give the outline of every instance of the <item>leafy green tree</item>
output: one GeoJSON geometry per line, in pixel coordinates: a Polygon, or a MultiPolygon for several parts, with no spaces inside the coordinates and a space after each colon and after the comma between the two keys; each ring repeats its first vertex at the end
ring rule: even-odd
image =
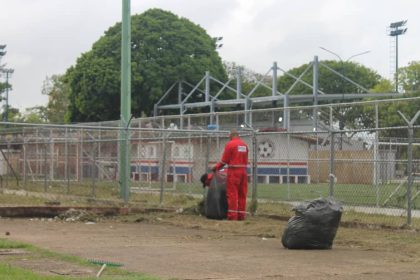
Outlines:
{"type": "Polygon", "coordinates": [[[42,106],[37,106],[29,108],[26,108],[24,112],[22,112],[17,108],[16,108],[9,106],[8,115],[8,120],[14,122],[40,123],[45,123],[47,122],[46,111],[46,107],[42,106]]]}
{"type": "Polygon", "coordinates": [[[371,92],[382,93],[389,93],[393,92],[395,87],[391,81],[386,79],[381,79],[371,90],[371,92]]]}
{"type": "MultiPolygon", "coordinates": [[[[10,83],[4,82],[0,82],[0,100],[1,102],[4,98],[5,99],[3,95],[3,94],[6,90],[7,89],[11,90],[12,89],[12,85],[10,83]]],[[[0,78],[1,76],[1,72],[0,73],[0,78]]],[[[1,71],[1,68],[0,70],[1,71]]]]}
{"type": "MultiPolygon", "coordinates": [[[[374,71],[358,63],[350,62],[343,62],[327,60],[320,62],[326,65],[367,89],[371,89],[378,84],[382,77],[374,71]]],[[[362,90],[321,65],[319,65],[319,89],[326,94],[341,93],[362,93],[362,90]]],[[[288,90],[295,81],[291,76],[283,75],[278,78],[278,88],[280,92],[284,92],[288,90]]],[[[294,87],[290,94],[312,94],[312,89],[300,83],[294,87]]],[[[287,71],[291,74],[297,77],[301,75],[308,66],[308,64],[305,64],[287,71]]],[[[309,70],[302,78],[302,80],[312,85],[313,81],[313,71],[309,70]]]]}
{"type": "Polygon", "coordinates": [[[403,89],[406,92],[416,92],[420,91],[420,61],[413,61],[408,64],[408,66],[400,68],[398,72],[399,84],[403,89]]]}
{"type": "MultiPolygon", "coordinates": [[[[6,88],[7,84],[1,81],[0,82],[0,95],[6,88]]],[[[1,60],[2,56],[1,53],[2,49],[0,47],[0,78],[1,76],[2,71],[3,73],[4,66],[5,65],[1,64],[1,60]]],[[[0,99],[1,101],[1,97],[0,99]]]]}
{"type": "MultiPolygon", "coordinates": [[[[221,80],[226,80],[226,74],[219,56],[216,50],[216,41],[208,35],[204,29],[185,18],[181,18],[169,12],[158,9],[151,9],[142,14],[132,16],[132,40],[131,45],[132,61],[131,65],[132,75],[132,115],[139,116],[142,112],[148,115],[153,111],[153,106],[171,85],[178,80],[185,80],[194,84],[201,79],[206,71],[210,71],[213,76],[221,80]]],[[[120,119],[120,66],[121,22],[108,29],[105,33],[93,46],[89,52],[83,54],[77,61],[76,65],[67,70],[65,77],[70,89],[67,119],[71,121],[94,121],[120,119]]],[[[175,98],[169,101],[174,103],[178,100],[175,98]]]]}
{"type": "Polygon", "coordinates": [[[69,95],[70,89],[63,76],[58,75],[54,75],[46,78],[43,84],[42,93],[43,94],[48,96],[48,103],[45,109],[45,116],[48,121],[52,123],[64,123],[66,114],[68,110],[69,102],[69,95]]]}
{"type": "MultiPolygon", "coordinates": [[[[4,92],[7,87],[7,83],[4,83],[0,82],[0,94],[4,92]]],[[[0,102],[2,99],[0,95],[0,97],[0,102]]]]}
{"type": "MultiPolygon", "coordinates": [[[[249,94],[255,87],[260,80],[261,83],[271,87],[272,80],[272,76],[265,76],[250,69],[244,66],[239,65],[234,62],[229,62],[225,61],[224,66],[227,73],[229,79],[232,78],[234,79],[231,84],[231,87],[236,88],[236,82],[237,72],[238,68],[241,68],[241,88],[243,94],[249,94]]],[[[256,88],[251,97],[267,96],[271,94],[271,90],[268,88],[261,85],[256,88]]],[[[233,98],[237,95],[230,95],[231,98],[233,98]]]]}
{"type": "MultiPolygon", "coordinates": [[[[20,110],[9,105],[8,112],[8,120],[14,122],[21,122],[23,121],[22,116],[20,110]]],[[[6,112],[3,112],[2,115],[3,117],[3,114],[6,112]]]]}
{"type": "MultiPolygon", "coordinates": [[[[410,119],[416,114],[420,107],[420,100],[412,100],[408,101],[400,100],[385,105],[379,104],[378,110],[379,116],[379,127],[393,127],[406,126],[406,123],[398,113],[398,110],[407,116],[410,119]]],[[[399,73],[399,78],[400,84],[405,92],[404,96],[405,98],[420,97],[420,63],[415,61],[409,63],[407,67],[400,68],[399,73]]],[[[366,116],[365,121],[366,126],[371,127],[375,127],[375,111],[374,107],[370,105],[371,106],[363,106],[363,114],[366,116]]],[[[372,90],[372,92],[393,92],[396,86],[388,80],[382,79],[372,90]]],[[[399,137],[403,138],[407,137],[407,130],[403,129],[393,130],[387,130],[381,131],[381,137],[399,137]]],[[[416,133],[417,137],[420,137],[420,130],[416,129],[416,133]]],[[[420,126],[420,119],[418,119],[416,124],[420,126]]]]}
{"type": "MultiPolygon", "coordinates": [[[[374,71],[360,64],[352,62],[329,61],[320,61],[324,64],[345,76],[349,79],[369,90],[378,85],[382,80],[381,76],[374,71]]],[[[363,90],[355,85],[345,80],[322,65],[319,65],[319,70],[318,75],[319,79],[319,90],[327,94],[333,94],[342,93],[344,98],[338,102],[349,102],[344,99],[345,93],[355,93],[363,94],[363,90]]],[[[341,106],[343,107],[337,108],[333,111],[334,123],[338,123],[340,129],[348,128],[363,127],[369,126],[372,121],[371,116],[371,111],[365,112],[363,107],[341,106]]],[[[287,75],[281,75],[278,80],[278,90],[283,93],[289,90],[295,81],[295,79],[287,75]]],[[[299,82],[290,92],[289,95],[309,94],[313,93],[311,88],[299,82]]],[[[308,63],[287,71],[294,76],[299,77],[308,67],[308,63]]],[[[313,81],[313,72],[311,68],[301,79],[312,86],[313,81]]],[[[305,116],[291,116],[298,118],[310,117],[312,111],[307,111],[305,116]]],[[[321,118],[325,123],[329,124],[329,117],[321,118]]],[[[330,112],[326,112],[322,115],[328,116],[330,112]]],[[[298,114],[294,110],[292,113],[298,114]]],[[[331,103],[330,100],[325,103],[331,103]]]]}
{"type": "Polygon", "coordinates": [[[23,122],[32,123],[44,123],[48,122],[47,115],[47,108],[43,106],[37,106],[35,107],[27,108],[23,114],[21,114],[21,117],[23,122]]]}

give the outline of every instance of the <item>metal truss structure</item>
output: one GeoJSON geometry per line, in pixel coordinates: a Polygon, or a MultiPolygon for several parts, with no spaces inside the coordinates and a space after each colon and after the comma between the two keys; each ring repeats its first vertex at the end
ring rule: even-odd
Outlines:
{"type": "MultiPolygon", "coordinates": [[[[393,93],[371,93],[366,88],[333,69],[326,64],[318,61],[318,56],[315,56],[304,71],[298,77],[292,74],[279,67],[275,61],[273,65],[248,93],[242,92],[242,71],[240,67],[237,68],[236,77],[230,79],[226,82],[222,82],[214,77],[207,71],[202,79],[195,85],[182,81],[175,82],[165,93],[154,106],[154,116],[157,117],[160,111],[169,110],[177,110],[181,118],[189,109],[204,108],[209,108],[209,112],[213,113],[220,108],[243,108],[245,115],[245,124],[251,125],[250,113],[254,105],[260,107],[269,107],[276,108],[283,104],[283,128],[288,129],[290,124],[290,120],[288,107],[293,103],[312,103],[315,107],[319,102],[326,101],[330,102],[338,100],[340,101],[359,100],[366,98],[391,97],[401,96],[401,94],[393,93]],[[323,67],[349,83],[353,84],[361,92],[357,93],[341,93],[325,94],[319,87],[319,67],[323,67]],[[279,92],[277,88],[278,69],[287,76],[293,78],[294,82],[289,89],[284,92],[279,92]],[[309,95],[291,95],[290,93],[298,84],[302,84],[311,89],[313,93],[309,95]],[[271,91],[271,95],[267,96],[255,97],[253,95],[259,87],[265,87],[271,91]],[[177,104],[164,104],[164,102],[171,94],[177,94],[178,100],[177,104]],[[307,83],[301,78],[312,69],[313,79],[312,84],[307,83]],[[237,94],[234,99],[220,99],[221,95],[229,91],[237,94]],[[211,81],[219,85],[217,91],[213,92],[209,85],[211,81]],[[271,86],[264,83],[264,78],[271,74],[272,80],[271,86]],[[196,102],[190,101],[194,95],[203,101],[196,102]],[[229,85],[236,80],[236,89],[229,85]],[[191,88],[190,92],[184,92],[184,88],[191,88]],[[174,93],[176,86],[179,89],[174,93]]],[[[314,128],[317,122],[317,113],[315,108],[312,116],[314,116],[314,128]]],[[[210,118],[209,123],[214,125],[214,119],[210,118]]]]}

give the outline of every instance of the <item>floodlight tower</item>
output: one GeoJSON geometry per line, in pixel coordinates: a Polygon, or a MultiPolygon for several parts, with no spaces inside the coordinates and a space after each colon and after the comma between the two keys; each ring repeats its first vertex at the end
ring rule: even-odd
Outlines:
{"type": "Polygon", "coordinates": [[[407,29],[405,26],[407,22],[407,20],[391,23],[389,27],[388,28],[388,35],[392,37],[395,37],[395,90],[398,94],[398,36],[406,33],[407,29]]]}

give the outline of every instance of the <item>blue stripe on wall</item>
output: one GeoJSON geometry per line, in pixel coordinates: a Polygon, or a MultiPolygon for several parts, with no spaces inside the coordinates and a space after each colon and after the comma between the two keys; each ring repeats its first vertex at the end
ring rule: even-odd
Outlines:
{"type": "MultiPolygon", "coordinates": [[[[287,168],[272,168],[266,167],[268,168],[257,168],[257,175],[287,175],[287,168]]],[[[307,175],[307,168],[289,168],[289,175],[307,175]]]]}
{"type": "MultiPolygon", "coordinates": [[[[178,174],[187,174],[191,173],[189,167],[175,166],[175,173],[178,174]]],[[[170,167],[169,170],[170,173],[173,173],[173,167],[170,167]]]]}
{"type": "MultiPolygon", "coordinates": [[[[159,167],[157,166],[146,166],[142,165],[140,166],[132,165],[131,168],[131,172],[151,173],[159,173],[159,167]]],[[[178,174],[190,174],[191,172],[191,168],[183,166],[176,166],[175,169],[175,173],[178,174]]],[[[173,166],[169,167],[169,173],[173,173],[173,166]]]]}

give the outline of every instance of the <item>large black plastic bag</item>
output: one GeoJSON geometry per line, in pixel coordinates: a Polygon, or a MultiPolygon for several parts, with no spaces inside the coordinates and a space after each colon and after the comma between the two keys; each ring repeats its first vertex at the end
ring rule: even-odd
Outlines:
{"type": "Polygon", "coordinates": [[[294,249],[331,249],[340,221],[343,209],[341,204],[330,198],[328,199],[321,198],[312,201],[303,203],[293,208],[295,215],[289,220],[282,237],[282,243],[285,248],[294,249]]]}
{"type": "Polygon", "coordinates": [[[204,206],[205,212],[205,216],[210,219],[225,219],[227,216],[227,209],[226,186],[226,173],[216,173],[213,177],[211,181],[210,186],[205,189],[207,189],[204,206]]]}

